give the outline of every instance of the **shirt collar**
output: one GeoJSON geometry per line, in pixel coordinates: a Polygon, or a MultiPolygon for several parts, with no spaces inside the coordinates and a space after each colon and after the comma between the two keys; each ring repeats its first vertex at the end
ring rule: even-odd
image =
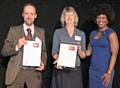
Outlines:
{"type": "Polygon", "coordinates": [[[30,28],[33,36],[34,33],[34,24],[33,24],[30,26],[29,26],[24,23],[23,24],[23,28],[26,35],[27,35],[27,29],[30,28]]]}

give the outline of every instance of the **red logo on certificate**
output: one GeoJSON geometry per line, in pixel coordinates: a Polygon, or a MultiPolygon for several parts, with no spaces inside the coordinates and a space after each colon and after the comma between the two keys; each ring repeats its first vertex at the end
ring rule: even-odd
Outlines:
{"type": "Polygon", "coordinates": [[[38,48],[39,47],[39,43],[35,43],[34,42],[33,47],[38,48]]]}
{"type": "Polygon", "coordinates": [[[73,50],[75,50],[75,46],[69,46],[69,50],[75,51],[73,50]]]}

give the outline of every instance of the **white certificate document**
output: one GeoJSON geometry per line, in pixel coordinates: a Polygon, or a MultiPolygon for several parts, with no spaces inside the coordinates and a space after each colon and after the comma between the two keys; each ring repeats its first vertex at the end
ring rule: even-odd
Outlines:
{"type": "Polygon", "coordinates": [[[40,66],[41,58],[41,49],[42,43],[40,39],[38,38],[36,38],[35,41],[27,41],[27,43],[28,44],[24,45],[24,47],[23,51],[24,49],[23,54],[23,66],[32,66],[36,67],[40,66]]]}
{"type": "Polygon", "coordinates": [[[76,59],[77,51],[77,45],[69,44],[67,44],[61,43],[60,46],[59,56],[57,65],[64,66],[64,67],[68,67],[75,68],[76,59]]]}

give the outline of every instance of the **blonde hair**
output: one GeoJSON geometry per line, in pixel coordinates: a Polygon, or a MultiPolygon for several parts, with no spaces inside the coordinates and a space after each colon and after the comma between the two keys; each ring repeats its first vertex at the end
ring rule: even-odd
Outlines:
{"type": "Polygon", "coordinates": [[[62,25],[64,26],[65,24],[65,18],[64,20],[65,13],[72,12],[73,12],[74,16],[75,16],[75,20],[74,25],[77,26],[78,24],[78,18],[79,20],[78,15],[74,8],[70,6],[68,6],[64,8],[62,12],[60,20],[62,25]]]}

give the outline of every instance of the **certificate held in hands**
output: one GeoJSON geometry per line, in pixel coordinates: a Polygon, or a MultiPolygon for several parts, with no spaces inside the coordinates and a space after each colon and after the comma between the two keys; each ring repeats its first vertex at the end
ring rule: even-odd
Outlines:
{"type": "Polygon", "coordinates": [[[39,67],[40,66],[41,58],[41,49],[42,43],[40,39],[38,38],[36,38],[35,41],[27,41],[27,43],[28,44],[24,45],[24,47],[23,51],[24,49],[23,54],[23,66],[28,66],[39,67]]]}
{"type": "Polygon", "coordinates": [[[75,68],[76,59],[77,51],[77,45],[69,44],[67,44],[61,43],[60,46],[59,56],[57,65],[64,66],[64,67],[68,67],[75,68]]]}

